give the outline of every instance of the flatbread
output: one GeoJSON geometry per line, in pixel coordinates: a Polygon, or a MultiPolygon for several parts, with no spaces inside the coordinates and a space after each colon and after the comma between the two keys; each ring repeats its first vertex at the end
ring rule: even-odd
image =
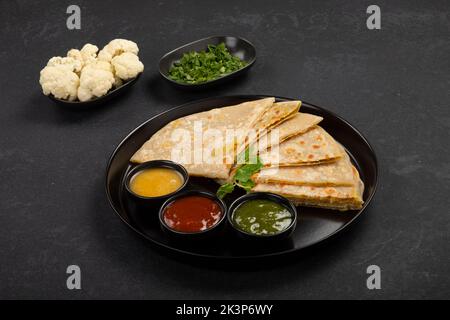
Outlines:
{"type": "Polygon", "coordinates": [[[262,152],[269,148],[274,147],[284,141],[292,137],[303,133],[307,131],[316,125],[320,123],[323,119],[322,117],[310,114],[297,112],[297,113],[290,117],[273,127],[271,131],[265,136],[260,137],[257,145],[259,152],[262,152]],[[275,131],[278,138],[276,140],[275,131]]]}
{"type": "Polygon", "coordinates": [[[264,166],[286,166],[309,165],[331,162],[340,158],[344,155],[344,153],[339,145],[324,129],[319,126],[314,126],[309,130],[302,134],[293,137],[282,142],[280,145],[260,153],[259,156],[264,166]]]}
{"type": "Polygon", "coordinates": [[[214,109],[204,112],[193,114],[174,120],[155,133],[132,157],[129,161],[137,163],[161,159],[171,160],[183,164],[190,175],[210,178],[227,179],[229,175],[229,171],[234,161],[236,149],[241,148],[244,141],[235,137],[232,141],[226,141],[227,130],[235,130],[244,136],[252,129],[265,113],[274,103],[275,98],[265,98],[232,106],[214,109]],[[218,136],[210,135],[205,137],[204,132],[208,129],[213,129],[208,131],[222,136],[221,140],[215,138],[218,136]],[[194,139],[197,134],[203,138],[197,140],[197,145],[194,139]],[[199,149],[204,152],[190,151],[199,149]]]}
{"type": "Polygon", "coordinates": [[[315,165],[283,167],[274,167],[264,168],[258,173],[253,176],[251,179],[257,183],[278,183],[294,185],[323,186],[350,186],[354,185],[354,176],[357,171],[357,169],[351,164],[349,156],[344,151],[344,155],[334,162],[315,165]]]}
{"type": "MultiPolygon", "coordinates": [[[[257,149],[259,153],[263,152],[269,148],[274,147],[278,145],[282,142],[296,135],[302,134],[310,129],[314,126],[321,122],[324,118],[310,114],[296,112],[295,114],[283,120],[270,130],[267,134],[260,137],[249,147],[253,150],[257,149]]],[[[231,171],[230,176],[232,177],[237,169],[236,164],[231,171]]]]}
{"type": "Polygon", "coordinates": [[[244,151],[248,146],[253,145],[258,141],[260,137],[265,136],[270,132],[271,128],[286,120],[298,113],[299,109],[301,106],[301,101],[292,101],[276,102],[268,109],[266,111],[255,124],[253,127],[254,131],[247,138],[244,145],[243,143],[237,150],[237,154],[244,151]]]}
{"type": "Polygon", "coordinates": [[[268,130],[279,123],[283,120],[297,113],[301,106],[301,101],[297,100],[298,101],[289,101],[277,102],[272,105],[263,115],[257,122],[255,126],[256,129],[268,130]]]}
{"type": "Polygon", "coordinates": [[[325,187],[305,186],[282,184],[262,184],[258,183],[252,190],[254,192],[272,192],[286,197],[297,205],[333,209],[342,211],[351,210],[357,210],[361,209],[364,202],[362,198],[364,189],[364,185],[356,171],[354,178],[354,184],[351,186],[329,186],[325,187]]]}

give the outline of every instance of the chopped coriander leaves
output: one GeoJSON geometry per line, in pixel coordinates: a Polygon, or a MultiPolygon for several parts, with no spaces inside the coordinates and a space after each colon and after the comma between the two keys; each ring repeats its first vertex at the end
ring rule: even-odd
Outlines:
{"type": "Polygon", "coordinates": [[[237,57],[232,55],[223,42],[218,45],[208,45],[207,51],[193,52],[185,53],[179,61],[173,64],[169,71],[169,77],[175,81],[190,84],[197,84],[207,82],[218,78],[238,70],[246,66],[246,62],[241,60],[237,57]]]}

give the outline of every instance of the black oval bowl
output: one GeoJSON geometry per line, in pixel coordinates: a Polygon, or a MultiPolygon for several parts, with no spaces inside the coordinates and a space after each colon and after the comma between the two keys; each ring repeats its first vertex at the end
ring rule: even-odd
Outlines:
{"type": "Polygon", "coordinates": [[[79,109],[80,110],[98,106],[123,93],[133,86],[133,85],[140,77],[142,73],[140,73],[134,78],[125,82],[120,86],[109,91],[103,96],[92,99],[84,102],[80,101],[70,101],[62,99],[57,98],[50,94],[48,97],[53,101],[65,107],[75,110],[79,109]]]}
{"type": "Polygon", "coordinates": [[[228,221],[232,228],[239,237],[248,240],[259,240],[268,241],[266,240],[275,241],[280,240],[288,237],[292,234],[296,227],[297,223],[297,211],[295,206],[287,198],[273,193],[259,192],[249,193],[240,197],[233,202],[230,207],[227,213],[227,217],[228,221]],[[293,219],[290,225],[284,230],[278,233],[274,234],[259,235],[250,233],[243,230],[236,226],[233,220],[233,215],[235,210],[243,203],[255,199],[261,199],[270,200],[278,203],[285,207],[291,214],[293,219]]]}
{"type": "Polygon", "coordinates": [[[242,38],[230,36],[212,36],[207,38],[201,39],[184,45],[165,54],[159,61],[159,71],[162,76],[171,83],[180,88],[195,89],[205,88],[211,85],[219,84],[243,74],[251,68],[256,60],[256,51],[254,45],[247,40],[242,38]],[[209,45],[217,45],[221,43],[224,43],[232,55],[236,56],[242,60],[247,62],[246,66],[236,71],[213,80],[197,84],[190,84],[174,81],[169,76],[169,71],[174,62],[180,61],[184,53],[206,50],[209,45]]]}
{"type": "Polygon", "coordinates": [[[187,185],[189,180],[189,176],[187,170],[181,165],[177,163],[167,160],[152,160],[138,165],[130,170],[127,174],[124,180],[124,185],[128,199],[140,212],[160,210],[159,209],[162,203],[171,197],[183,190],[187,185]],[[166,195],[155,197],[147,197],[139,195],[133,192],[129,186],[130,181],[135,174],[142,170],[150,168],[168,168],[173,169],[180,173],[184,180],[183,184],[175,191],[166,195]]]}
{"type": "Polygon", "coordinates": [[[160,224],[164,232],[168,234],[175,240],[185,241],[186,240],[202,240],[207,239],[223,231],[224,222],[227,214],[227,208],[224,202],[220,199],[215,194],[211,192],[194,190],[189,190],[177,194],[166,201],[161,207],[159,211],[159,218],[160,224]],[[184,232],[175,230],[169,227],[164,220],[164,213],[166,208],[172,203],[178,199],[193,195],[197,195],[202,197],[206,197],[213,200],[218,203],[221,208],[223,213],[221,218],[216,224],[209,228],[205,230],[197,232],[184,232]]]}

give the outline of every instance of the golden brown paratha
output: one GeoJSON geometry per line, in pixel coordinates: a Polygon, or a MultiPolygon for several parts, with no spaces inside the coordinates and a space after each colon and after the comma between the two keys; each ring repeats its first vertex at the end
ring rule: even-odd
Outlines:
{"type": "Polygon", "coordinates": [[[237,154],[244,151],[248,146],[253,145],[257,142],[260,137],[266,136],[272,127],[276,126],[282,122],[298,113],[299,109],[301,105],[301,101],[286,101],[284,102],[277,102],[272,105],[259,119],[253,127],[254,130],[246,138],[245,143],[240,145],[240,146],[237,150],[237,154]]]}
{"type": "Polygon", "coordinates": [[[214,109],[180,118],[169,123],[153,135],[132,157],[130,161],[140,163],[151,160],[163,159],[172,160],[185,166],[190,175],[203,177],[224,179],[228,178],[229,170],[235,159],[235,149],[240,148],[244,141],[235,137],[229,141],[225,139],[228,131],[237,131],[244,137],[250,129],[252,129],[274,102],[274,98],[265,98],[232,106],[214,109]],[[193,139],[198,135],[202,139],[193,139]],[[211,133],[205,136],[205,132],[211,133]],[[217,139],[218,135],[223,138],[217,139]]]}
{"type": "Polygon", "coordinates": [[[261,162],[266,166],[286,166],[309,165],[331,162],[343,156],[344,154],[339,145],[324,129],[319,126],[314,126],[314,127],[302,134],[293,137],[284,141],[278,146],[270,148],[270,149],[260,153],[261,162]]]}
{"type": "Polygon", "coordinates": [[[285,184],[258,183],[252,190],[254,192],[272,192],[287,197],[297,205],[334,209],[342,211],[351,210],[356,210],[361,209],[364,202],[362,198],[364,189],[364,183],[360,180],[358,172],[355,169],[354,182],[353,186],[330,186],[324,187],[291,185],[285,184]]]}
{"type": "Polygon", "coordinates": [[[297,113],[276,125],[268,132],[266,136],[260,136],[257,147],[260,153],[270,148],[274,147],[284,141],[295,136],[303,133],[307,131],[322,121],[324,118],[310,114],[297,112],[297,113]]]}
{"type": "Polygon", "coordinates": [[[292,116],[298,112],[301,106],[301,101],[297,100],[298,101],[289,101],[277,102],[272,105],[263,115],[257,122],[255,126],[256,129],[268,130],[282,121],[292,116]]]}
{"type": "Polygon", "coordinates": [[[280,167],[273,167],[263,168],[259,173],[255,174],[251,179],[257,183],[277,183],[295,185],[324,186],[352,186],[354,183],[354,176],[356,169],[351,163],[349,157],[344,151],[343,156],[335,161],[316,165],[280,167]]]}
{"type": "MultiPolygon", "coordinates": [[[[278,145],[282,142],[296,135],[302,134],[310,129],[322,121],[322,117],[310,114],[298,112],[292,116],[291,116],[279,123],[274,127],[266,134],[258,138],[250,147],[252,152],[258,150],[262,152],[270,148],[278,145]]],[[[230,173],[230,177],[233,176],[238,166],[234,166],[230,173]]]]}

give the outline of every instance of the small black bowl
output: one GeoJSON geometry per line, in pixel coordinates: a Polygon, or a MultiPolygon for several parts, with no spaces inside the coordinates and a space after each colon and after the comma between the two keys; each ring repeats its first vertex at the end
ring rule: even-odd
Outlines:
{"type": "Polygon", "coordinates": [[[139,78],[142,73],[140,73],[134,78],[125,82],[120,86],[109,91],[103,96],[92,99],[84,102],[80,101],[70,101],[62,99],[57,98],[50,94],[48,97],[53,101],[65,107],[69,108],[73,110],[84,110],[89,108],[98,106],[119,95],[123,93],[133,85],[139,78]]]}
{"type": "MultiPolygon", "coordinates": [[[[189,177],[187,170],[181,165],[177,163],[167,160],[152,160],[138,165],[130,170],[127,174],[124,180],[124,186],[127,193],[127,197],[132,203],[139,211],[158,210],[161,204],[169,198],[178,193],[185,188],[188,183],[189,177]],[[139,195],[133,192],[129,186],[129,184],[134,175],[140,171],[148,168],[166,168],[173,169],[180,173],[184,180],[183,184],[175,191],[166,195],[155,197],[147,197],[139,195]]],[[[157,219],[156,214],[155,217],[157,219]]]]}
{"type": "Polygon", "coordinates": [[[180,88],[193,89],[200,89],[224,82],[244,73],[250,69],[256,60],[256,51],[254,45],[244,38],[229,36],[213,36],[202,39],[186,44],[167,53],[159,60],[159,71],[162,76],[171,83],[180,88]],[[169,76],[169,70],[173,64],[181,59],[184,53],[195,51],[202,51],[207,49],[208,45],[217,45],[224,42],[226,46],[231,54],[247,62],[247,65],[240,69],[216,79],[197,84],[190,84],[174,81],[169,76]]]}
{"type": "Polygon", "coordinates": [[[227,215],[228,221],[232,228],[240,238],[248,240],[259,240],[257,241],[266,240],[280,240],[290,236],[295,229],[297,222],[297,211],[295,206],[286,198],[277,194],[272,193],[260,192],[256,192],[254,193],[249,193],[240,197],[233,202],[229,208],[227,215]],[[258,235],[246,232],[235,225],[232,218],[235,210],[243,203],[255,199],[261,199],[270,200],[278,203],[282,205],[291,213],[293,218],[291,224],[284,230],[279,233],[267,235],[258,235]]]}
{"type": "Polygon", "coordinates": [[[224,202],[220,199],[212,192],[193,190],[188,190],[180,193],[172,197],[165,202],[161,207],[159,211],[159,218],[160,224],[163,230],[172,237],[172,239],[185,241],[196,240],[194,241],[207,239],[223,231],[224,224],[225,218],[227,214],[227,208],[224,202]],[[164,213],[166,208],[172,203],[176,200],[185,197],[195,195],[208,198],[213,200],[220,206],[223,213],[221,218],[216,224],[209,228],[205,230],[197,232],[184,232],[175,230],[169,227],[164,220],[164,213]]]}

